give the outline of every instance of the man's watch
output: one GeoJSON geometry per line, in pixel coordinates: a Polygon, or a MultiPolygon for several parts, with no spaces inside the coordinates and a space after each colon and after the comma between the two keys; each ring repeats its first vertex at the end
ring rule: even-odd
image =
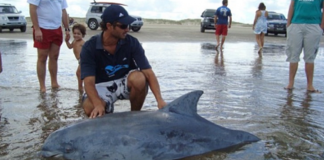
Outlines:
{"type": "Polygon", "coordinates": [[[69,28],[65,28],[65,31],[70,31],[70,29],[69,28]]]}

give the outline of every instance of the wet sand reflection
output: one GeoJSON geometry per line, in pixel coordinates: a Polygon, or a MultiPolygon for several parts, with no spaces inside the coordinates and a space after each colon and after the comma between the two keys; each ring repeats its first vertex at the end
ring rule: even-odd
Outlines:
{"type": "MultiPolygon", "coordinates": [[[[286,85],[288,78],[288,65],[286,61],[285,48],[284,44],[266,44],[261,58],[258,54],[254,43],[242,42],[235,43],[227,42],[223,50],[218,52],[215,49],[215,43],[142,43],[147,56],[159,80],[163,96],[168,103],[177,97],[193,90],[203,90],[204,93],[198,104],[198,110],[199,114],[211,121],[228,128],[244,130],[253,133],[262,139],[260,142],[219,152],[213,152],[193,158],[200,159],[318,159],[323,159],[324,133],[323,105],[324,101],[323,94],[312,94],[305,91],[306,79],[304,73],[304,64],[300,63],[296,78],[295,90],[287,91],[282,88],[286,85]]],[[[4,70],[0,75],[0,159],[37,159],[36,155],[46,137],[53,131],[61,127],[79,120],[86,118],[80,105],[81,95],[78,90],[75,75],[75,69],[78,65],[71,50],[63,46],[60,53],[59,62],[58,79],[61,86],[58,90],[48,89],[46,93],[40,94],[38,90],[38,84],[36,72],[36,51],[32,46],[32,40],[6,40],[0,39],[0,46],[4,70]]],[[[322,67],[324,68],[324,51],[321,47],[316,60],[314,82],[317,89],[324,90],[322,67]]],[[[143,106],[143,110],[157,110],[156,103],[154,97],[150,91],[143,106]]],[[[116,112],[129,110],[129,103],[125,101],[116,102],[115,108],[116,112]]],[[[46,79],[47,86],[50,81],[46,79]]]]}

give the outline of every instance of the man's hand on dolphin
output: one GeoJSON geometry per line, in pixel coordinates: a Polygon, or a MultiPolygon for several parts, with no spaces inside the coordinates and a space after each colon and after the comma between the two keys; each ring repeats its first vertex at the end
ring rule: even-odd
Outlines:
{"type": "Polygon", "coordinates": [[[161,109],[168,104],[162,99],[161,101],[158,101],[158,108],[161,109]]]}
{"type": "Polygon", "coordinates": [[[90,118],[96,118],[98,115],[100,117],[105,114],[105,107],[100,105],[101,106],[98,106],[94,107],[94,108],[89,117],[90,118]]]}

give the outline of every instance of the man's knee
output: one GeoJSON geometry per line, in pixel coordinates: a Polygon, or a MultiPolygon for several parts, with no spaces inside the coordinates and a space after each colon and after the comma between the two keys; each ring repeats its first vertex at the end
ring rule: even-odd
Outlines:
{"type": "Polygon", "coordinates": [[[129,87],[142,86],[146,85],[146,78],[144,74],[142,72],[138,71],[135,71],[131,73],[130,74],[128,77],[128,81],[127,79],[128,85],[129,87]]]}

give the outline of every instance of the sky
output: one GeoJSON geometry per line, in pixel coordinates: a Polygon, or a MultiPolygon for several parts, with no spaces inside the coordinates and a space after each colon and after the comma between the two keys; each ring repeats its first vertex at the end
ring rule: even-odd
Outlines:
{"type": "MultiPolygon", "coordinates": [[[[108,0],[105,2],[117,2],[122,3],[128,5],[124,7],[132,15],[140,16],[145,19],[167,19],[172,20],[195,19],[199,19],[202,12],[206,9],[216,9],[222,5],[222,0],[201,0],[197,1],[189,0],[117,0],[108,0]]],[[[233,21],[243,23],[252,24],[254,19],[255,13],[257,9],[260,2],[264,2],[268,11],[273,11],[281,13],[287,16],[290,0],[268,0],[264,1],[256,0],[228,0],[229,2],[228,7],[231,9],[233,21]]],[[[72,17],[79,17],[84,18],[89,7],[90,2],[93,2],[93,0],[67,0],[68,6],[67,10],[68,14],[72,17]]],[[[16,6],[17,10],[22,11],[22,14],[29,18],[29,9],[28,5],[27,0],[0,0],[0,3],[8,3],[16,6]]],[[[97,2],[103,1],[105,0],[97,0],[97,2]]]]}

